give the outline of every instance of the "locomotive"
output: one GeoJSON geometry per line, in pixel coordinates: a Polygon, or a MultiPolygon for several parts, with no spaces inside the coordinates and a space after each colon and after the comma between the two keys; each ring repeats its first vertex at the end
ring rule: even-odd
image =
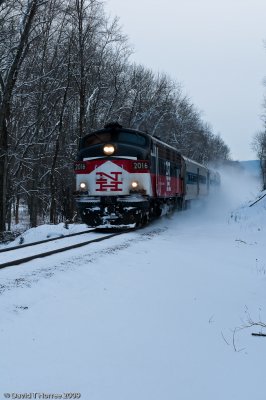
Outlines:
{"type": "Polygon", "coordinates": [[[149,220],[169,211],[176,207],[180,209],[186,209],[192,200],[200,199],[206,197],[213,186],[219,185],[220,179],[219,174],[196,162],[185,157],[173,147],[144,132],[123,127],[117,123],[109,123],[102,129],[88,134],[81,139],[77,159],[74,166],[76,177],[76,187],[75,198],[79,213],[83,222],[90,226],[103,228],[114,227],[131,228],[145,225],[149,220]]]}

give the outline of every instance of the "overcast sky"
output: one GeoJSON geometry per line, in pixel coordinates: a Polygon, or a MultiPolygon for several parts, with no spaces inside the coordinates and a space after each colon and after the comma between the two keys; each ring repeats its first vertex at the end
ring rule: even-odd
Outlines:
{"type": "Polygon", "coordinates": [[[219,133],[231,150],[232,157],[237,160],[255,159],[256,155],[252,152],[250,144],[255,133],[262,129],[261,115],[264,92],[263,80],[266,75],[266,49],[263,44],[266,39],[266,0],[127,0],[105,0],[105,9],[110,15],[119,17],[123,32],[127,35],[134,48],[134,53],[131,60],[149,67],[155,72],[164,72],[176,81],[182,83],[184,93],[188,95],[192,102],[202,113],[202,118],[212,125],[214,133],[219,133]]]}

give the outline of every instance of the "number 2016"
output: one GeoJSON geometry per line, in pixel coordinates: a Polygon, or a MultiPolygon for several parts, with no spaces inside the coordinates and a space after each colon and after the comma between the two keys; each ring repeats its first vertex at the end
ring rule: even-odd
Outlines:
{"type": "Polygon", "coordinates": [[[134,169],[147,169],[148,167],[148,163],[142,162],[134,162],[133,165],[134,165],[134,169]]]}

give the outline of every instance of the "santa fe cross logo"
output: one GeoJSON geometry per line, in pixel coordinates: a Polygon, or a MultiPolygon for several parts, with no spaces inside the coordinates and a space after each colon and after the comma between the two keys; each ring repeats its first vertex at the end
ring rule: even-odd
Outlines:
{"type": "Polygon", "coordinates": [[[97,172],[96,175],[96,185],[100,185],[99,186],[96,190],[97,191],[108,191],[109,188],[109,191],[122,191],[122,188],[119,188],[119,185],[123,184],[122,183],[121,179],[120,181],[119,179],[122,172],[110,172],[110,175],[107,174],[103,172],[97,172]]]}

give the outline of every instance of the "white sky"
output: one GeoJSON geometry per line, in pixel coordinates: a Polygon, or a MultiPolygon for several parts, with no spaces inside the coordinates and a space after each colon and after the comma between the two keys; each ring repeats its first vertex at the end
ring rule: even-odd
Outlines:
{"type": "Polygon", "coordinates": [[[117,15],[123,28],[123,33],[127,34],[135,52],[131,60],[144,65],[156,72],[163,72],[183,85],[183,92],[187,94],[193,103],[202,113],[203,119],[212,125],[214,133],[219,133],[231,150],[232,158],[240,160],[256,159],[250,145],[254,134],[262,129],[261,115],[264,89],[263,80],[266,75],[266,50],[263,42],[266,38],[266,0],[136,0],[132,1],[120,0],[105,0],[105,6],[106,12],[113,16],[117,15]]]}

